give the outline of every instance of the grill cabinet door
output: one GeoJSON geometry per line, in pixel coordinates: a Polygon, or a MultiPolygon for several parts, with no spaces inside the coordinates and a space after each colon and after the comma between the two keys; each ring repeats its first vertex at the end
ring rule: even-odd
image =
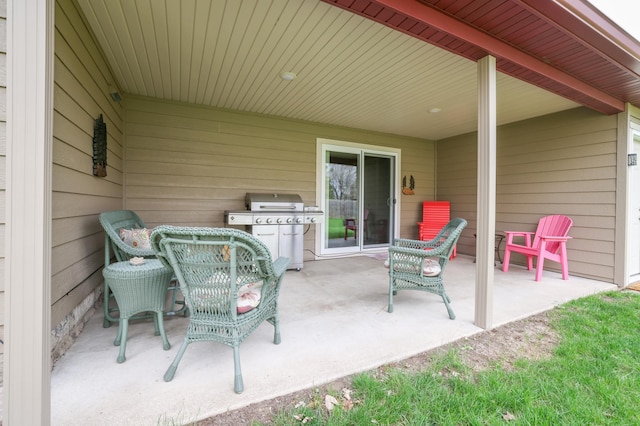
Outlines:
{"type": "Polygon", "coordinates": [[[270,252],[273,260],[279,256],[279,225],[253,225],[252,228],[252,234],[260,240],[266,245],[270,252]]]}
{"type": "Polygon", "coordinates": [[[288,224],[286,225],[280,225],[280,231],[279,254],[280,256],[289,257],[291,260],[290,269],[301,269],[303,266],[303,245],[304,241],[303,230],[304,225],[292,224],[288,224]]]}

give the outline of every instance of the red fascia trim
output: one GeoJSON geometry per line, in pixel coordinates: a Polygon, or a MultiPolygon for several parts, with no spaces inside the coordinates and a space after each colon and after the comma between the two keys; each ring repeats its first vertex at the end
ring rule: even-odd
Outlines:
{"type": "Polygon", "coordinates": [[[624,111],[625,107],[623,102],[575,78],[570,75],[486,34],[423,3],[413,0],[374,0],[375,2],[399,13],[413,18],[437,28],[465,41],[475,45],[495,56],[505,59],[560,83],[572,89],[580,92],[602,103],[619,112],[624,111]]]}
{"type": "Polygon", "coordinates": [[[640,42],[630,35],[616,24],[599,10],[589,3],[582,0],[558,0],[556,1],[577,16],[589,23],[608,37],[618,42],[621,47],[627,49],[630,54],[640,57],[640,42]]]}
{"type": "Polygon", "coordinates": [[[580,0],[560,0],[558,3],[550,0],[518,0],[521,5],[533,13],[552,23],[558,28],[567,32],[575,39],[585,44],[602,57],[613,63],[623,70],[631,73],[636,79],[640,74],[640,46],[637,41],[621,30],[604,15],[596,9],[580,0]]]}

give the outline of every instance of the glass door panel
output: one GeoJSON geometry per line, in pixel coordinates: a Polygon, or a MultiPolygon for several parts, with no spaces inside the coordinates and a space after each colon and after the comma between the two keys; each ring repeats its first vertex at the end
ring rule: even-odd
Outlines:
{"type": "Polygon", "coordinates": [[[375,155],[369,155],[365,153],[364,158],[363,189],[363,246],[388,245],[391,240],[391,232],[393,221],[393,163],[391,157],[375,155]]]}
{"type": "Polygon", "coordinates": [[[325,203],[327,215],[325,230],[325,248],[343,251],[358,251],[353,248],[359,249],[359,188],[360,184],[359,177],[360,156],[358,152],[348,152],[326,151],[325,160],[325,203]]]}

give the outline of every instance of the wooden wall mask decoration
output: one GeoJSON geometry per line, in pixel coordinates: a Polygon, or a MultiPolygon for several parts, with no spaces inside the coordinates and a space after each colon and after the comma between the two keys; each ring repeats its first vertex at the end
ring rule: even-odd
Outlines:
{"type": "Polygon", "coordinates": [[[93,176],[103,177],[107,176],[107,134],[106,123],[104,123],[102,113],[95,121],[93,141],[93,176]]]}

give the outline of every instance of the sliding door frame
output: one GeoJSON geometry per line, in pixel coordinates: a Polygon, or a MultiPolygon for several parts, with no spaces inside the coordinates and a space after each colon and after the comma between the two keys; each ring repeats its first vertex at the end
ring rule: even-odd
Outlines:
{"type": "MultiPolygon", "coordinates": [[[[369,154],[390,157],[392,162],[393,172],[393,180],[391,193],[393,222],[391,228],[390,244],[399,232],[399,225],[401,221],[400,210],[399,184],[400,180],[401,149],[337,140],[318,138],[316,146],[316,203],[325,213],[325,219],[321,225],[317,225],[315,247],[316,259],[342,257],[370,253],[383,252],[387,250],[388,245],[368,247],[358,244],[358,250],[343,250],[329,249],[325,247],[326,229],[329,225],[328,220],[329,214],[325,196],[327,189],[325,175],[325,151],[330,150],[360,151],[369,154]]],[[[361,193],[359,197],[359,212],[363,209],[363,198],[361,193]]],[[[359,177],[359,190],[363,189],[360,175],[359,177]]]]}

